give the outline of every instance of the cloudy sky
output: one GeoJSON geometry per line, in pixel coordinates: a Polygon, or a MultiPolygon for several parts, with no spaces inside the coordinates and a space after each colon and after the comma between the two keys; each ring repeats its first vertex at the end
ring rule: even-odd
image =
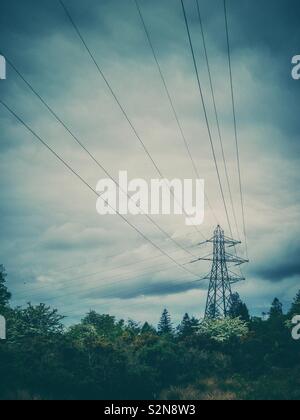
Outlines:
{"type": "MultiPolygon", "coordinates": [[[[209,271],[209,265],[201,262],[187,267],[195,276],[179,268],[117,216],[100,217],[96,212],[96,197],[0,105],[1,225],[1,260],[9,274],[9,286],[14,296],[14,304],[45,302],[56,307],[69,317],[69,322],[79,319],[91,308],[121,317],[156,323],[163,308],[168,307],[176,323],[186,312],[199,317],[203,315],[206,297],[207,282],[194,282],[209,271]]],[[[299,117],[300,83],[291,78],[291,58],[300,52],[300,6],[298,0],[228,0],[228,9],[236,103],[250,264],[243,268],[247,281],[235,286],[254,314],[262,314],[276,295],[287,305],[299,287],[300,272],[299,253],[299,117]]],[[[69,21],[59,1],[53,0],[1,1],[0,26],[1,52],[17,69],[88,149],[115,178],[120,170],[127,170],[130,178],[156,179],[157,172],[119,108],[69,21]]],[[[65,0],[66,5],[100,66],[158,167],[166,178],[191,178],[195,175],[168,100],[133,0],[65,0]]],[[[217,218],[229,235],[201,103],[181,7],[180,0],[140,0],[140,5],[179,118],[201,177],[205,179],[207,196],[217,218]]],[[[9,65],[6,80],[0,82],[1,98],[93,187],[106,175],[55,119],[9,65]]],[[[240,234],[242,226],[225,33],[223,2],[218,0],[200,2],[221,128],[240,234]]],[[[169,235],[189,251],[185,253],[144,217],[129,216],[129,220],[145,235],[182,265],[192,260],[191,254],[201,256],[210,252],[210,248],[193,246],[204,239],[195,229],[186,226],[183,217],[162,216],[153,218],[169,235]]],[[[234,235],[238,237],[233,219],[213,110],[195,0],[185,0],[186,7],[207,108],[234,235]]],[[[205,218],[200,232],[207,238],[211,237],[216,221],[207,204],[205,218]]],[[[240,255],[245,256],[244,243],[240,248],[240,255]]]]}

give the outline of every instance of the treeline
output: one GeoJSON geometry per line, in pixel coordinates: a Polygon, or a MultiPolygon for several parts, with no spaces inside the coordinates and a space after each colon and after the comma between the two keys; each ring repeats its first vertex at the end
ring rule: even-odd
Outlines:
{"type": "Polygon", "coordinates": [[[261,318],[251,318],[245,304],[235,294],[230,318],[218,321],[202,322],[186,314],[179,326],[174,326],[167,310],[163,312],[158,328],[146,323],[142,325],[136,322],[119,320],[112,316],[98,314],[91,310],[80,323],[65,329],[64,319],[57,311],[43,304],[36,306],[29,305],[25,308],[12,308],[10,304],[11,297],[5,282],[6,276],[3,266],[0,270],[0,314],[7,318],[7,341],[0,341],[0,399],[97,400],[110,399],[221,400],[255,399],[260,400],[300,400],[300,341],[293,341],[291,319],[300,313],[300,291],[295,299],[288,314],[284,314],[281,303],[275,298],[268,314],[261,318]]]}

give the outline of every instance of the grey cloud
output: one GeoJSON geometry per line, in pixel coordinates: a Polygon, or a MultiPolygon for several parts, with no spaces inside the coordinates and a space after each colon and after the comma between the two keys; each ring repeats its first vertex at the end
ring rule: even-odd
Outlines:
{"type": "Polygon", "coordinates": [[[271,246],[270,255],[263,264],[258,265],[255,270],[256,275],[262,278],[275,282],[279,282],[285,279],[294,278],[292,277],[300,276],[300,263],[299,259],[300,251],[300,245],[296,237],[293,241],[292,239],[289,244],[284,243],[278,244],[278,248],[281,247],[281,249],[273,250],[271,246]]]}

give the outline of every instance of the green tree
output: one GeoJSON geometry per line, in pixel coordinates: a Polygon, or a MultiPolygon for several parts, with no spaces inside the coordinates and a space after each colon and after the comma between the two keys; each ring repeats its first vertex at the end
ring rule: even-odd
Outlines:
{"type": "Polygon", "coordinates": [[[229,314],[231,318],[239,318],[245,322],[249,322],[250,320],[250,316],[249,311],[246,304],[242,302],[242,301],[238,293],[234,293],[233,295],[232,293],[232,302],[229,314]]]}
{"type": "Polygon", "coordinates": [[[214,304],[212,304],[208,307],[207,311],[206,316],[208,319],[219,319],[220,317],[220,313],[217,307],[216,309],[214,304]]]}
{"type": "Polygon", "coordinates": [[[283,316],[283,306],[281,302],[280,302],[278,298],[275,298],[271,306],[269,313],[269,320],[272,321],[278,320],[282,320],[283,316]]]}
{"type": "Polygon", "coordinates": [[[190,316],[186,313],[183,318],[182,322],[180,324],[177,328],[177,332],[179,336],[183,338],[188,337],[196,333],[197,329],[199,326],[199,321],[195,318],[190,318],[190,316]]]}
{"type": "Polygon", "coordinates": [[[126,396],[126,380],[127,376],[126,369],[126,349],[115,345],[114,339],[98,333],[96,327],[87,323],[80,323],[69,328],[66,334],[66,358],[64,362],[68,371],[72,375],[74,383],[74,389],[71,394],[77,399],[104,399],[121,398],[126,396]]]}
{"type": "Polygon", "coordinates": [[[7,275],[4,267],[2,266],[4,265],[0,265],[0,310],[2,307],[2,309],[7,307],[11,298],[11,295],[8,290],[6,286],[6,279],[7,275]]]}
{"type": "Polygon", "coordinates": [[[126,324],[125,329],[126,333],[127,332],[133,337],[137,336],[141,334],[141,327],[140,323],[133,320],[129,319],[126,324]]]}
{"type": "Polygon", "coordinates": [[[173,333],[173,326],[172,324],[170,315],[167,309],[164,309],[160,321],[158,325],[158,331],[159,335],[172,335],[173,333]]]}
{"type": "Polygon", "coordinates": [[[247,324],[239,318],[234,319],[230,318],[223,319],[211,320],[206,320],[202,323],[199,328],[199,334],[207,337],[217,342],[223,343],[231,340],[235,338],[243,338],[248,335],[249,331],[247,324]]]}
{"type": "Polygon", "coordinates": [[[289,311],[288,316],[291,320],[295,315],[300,315],[300,289],[296,296],[289,311]]]}
{"type": "Polygon", "coordinates": [[[106,314],[102,315],[99,314],[94,311],[90,311],[82,321],[82,324],[92,326],[96,329],[97,333],[101,336],[111,338],[111,339],[116,337],[122,335],[124,328],[124,320],[117,321],[115,317],[106,314]]]}
{"type": "Polygon", "coordinates": [[[141,329],[141,334],[146,335],[146,334],[151,335],[155,335],[156,333],[156,329],[151,325],[147,322],[145,322],[141,329]]]}
{"type": "Polygon", "coordinates": [[[11,337],[17,338],[29,336],[32,337],[36,337],[58,335],[62,334],[64,330],[64,326],[62,322],[65,317],[60,315],[56,309],[53,309],[43,304],[35,306],[29,303],[25,309],[17,308],[12,314],[11,325],[9,329],[11,337]]]}
{"type": "Polygon", "coordinates": [[[63,350],[64,332],[63,317],[55,310],[43,304],[35,306],[28,304],[27,308],[17,308],[9,311],[7,332],[6,351],[8,351],[10,358],[6,363],[6,367],[11,382],[6,381],[6,390],[15,393],[25,391],[28,399],[39,398],[54,398],[59,388],[58,383],[64,380],[64,368],[61,364],[61,359],[60,354],[63,350]]]}

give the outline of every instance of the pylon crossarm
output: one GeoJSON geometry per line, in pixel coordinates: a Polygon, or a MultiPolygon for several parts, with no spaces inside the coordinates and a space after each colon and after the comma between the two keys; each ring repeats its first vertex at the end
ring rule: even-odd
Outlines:
{"type": "Polygon", "coordinates": [[[212,254],[210,254],[204,257],[200,258],[199,258],[190,262],[191,264],[201,261],[213,261],[212,254]]]}
{"type": "Polygon", "coordinates": [[[234,239],[232,238],[231,238],[224,236],[224,243],[228,245],[230,247],[237,246],[235,245],[239,245],[243,242],[234,239]]]}
{"type": "Polygon", "coordinates": [[[209,243],[213,243],[213,238],[210,239],[200,243],[198,243],[198,246],[201,246],[209,243]]]}
{"type": "Polygon", "coordinates": [[[241,244],[241,242],[239,241],[234,241],[226,240],[224,241],[225,245],[229,248],[232,248],[236,246],[241,244]]]}
{"type": "Polygon", "coordinates": [[[205,274],[207,275],[203,277],[198,281],[210,280],[211,276],[211,274],[209,273],[207,274],[205,274]]]}
{"type": "Polygon", "coordinates": [[[238,278],[242,278],[240,279],[245,280],[243,273],[241,271],[241,276],[240,276],[234,272],[230,270],[228,270],[228,273],[230,277],[238,278]]]}
{"type": "Polygon", "coordinates": [[[231,284],[235,284],[241,281],[245,281],[247,279],[240,277],[231,277],[231,275],[228,279],[231,284]]]}
{"type": "Polygon", "coordinates": [[[231,263],[233,263],[237,265],[235,266],[239,266],[245,263],[247,263],[250,261],[233,255],[228,253],[225,254],[226,262],[231,263]]]}

